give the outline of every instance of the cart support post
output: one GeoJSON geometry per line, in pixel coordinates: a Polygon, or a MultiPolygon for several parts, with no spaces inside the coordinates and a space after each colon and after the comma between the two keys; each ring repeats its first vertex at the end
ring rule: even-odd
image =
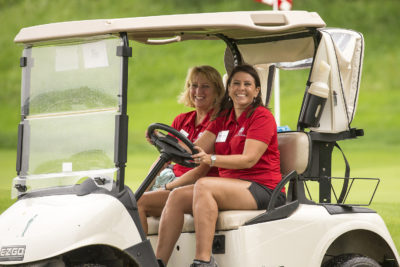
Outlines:
{"type": "Polygon", "coordinates": [[[128,77],[128,61],[132,54],[132,50],[129,46],[129,41],[126,33],[120,33],[123,42],[122,46],[117,47],[117,56],[122,56],[122,66],[120,95],[119,96],[121,100],[120,103],[120,114],[116,116],[116,121],[115,150],[114,159],[115,165],[118,169],[117,179],[116,183],[120,193],[124,188],[125,169],[127,160],[128,131],[127,99],[128,77]]]}
{"type": "Polygon", "coordinates": [[[311,165],[316,167],[311,171],[313,172],[312,176],[319,177],[319,203],[331,203],[331,179],[330,181],[331,173],[332,153],[334,146],[335,142],[327,142],[313,141],[312,150],[314,163],[313,161],[313,165],[311,165]]]}

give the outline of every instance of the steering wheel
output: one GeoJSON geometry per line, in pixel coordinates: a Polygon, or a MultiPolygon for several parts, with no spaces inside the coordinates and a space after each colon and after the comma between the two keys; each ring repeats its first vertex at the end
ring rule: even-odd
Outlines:
{"type": "Polygon", "coordinates": [[[153,145],[155,146],[160,153],[166,154],[170,157],[172,161],[176,163],[186,167],[193,168],[199,165],[193,161],[192,155],[199,152],[195,149],[194,150],[194,145],[188,138],[178,131],[170,126],[160,123],[152,123],[148,128],[147,132],[153,145]],[[191,153],[190,153],[177,141],[180,141],[186,145],[190,149],[191,153]],[[161,130],[169,133],[172,135],[167,135],[155,130],[161,130]]]}

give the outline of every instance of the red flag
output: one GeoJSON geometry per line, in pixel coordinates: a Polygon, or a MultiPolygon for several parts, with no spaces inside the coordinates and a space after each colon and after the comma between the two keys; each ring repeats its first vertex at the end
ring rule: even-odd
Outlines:
{"type": "MultiPolygon", "coordinates": [[[[278,9],[286,11],[289,10],[291,10],[292,6],[292,0],[278,0],[278,9]]],[[[274,5],[274,1],[276,0],[256,0],[254,1],[258,2],[272,6],[274,5]]]]}

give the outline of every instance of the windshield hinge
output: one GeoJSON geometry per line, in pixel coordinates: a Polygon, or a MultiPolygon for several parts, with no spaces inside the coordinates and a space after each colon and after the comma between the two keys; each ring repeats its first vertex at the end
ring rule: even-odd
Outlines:
{"type": "Polygon", "coordinates": [[[18,192],[22,192],[20,193],[25,192],[27,191],[27,186],[25,185],[19,184],[15,184],[14,188],[15,187],[18,191],[18,192]]]}
{"type": "Polygon", "coordinates": [[[123,46],[118,46],[117,49],[117,56],[126,57],[132,57],[132,49],[131,47],[123,46]]]}
{"type": "Polygon", "coordinates": [[[27,65],[27,57],[20,57],[20,67],[26,67],[27,65]]]}

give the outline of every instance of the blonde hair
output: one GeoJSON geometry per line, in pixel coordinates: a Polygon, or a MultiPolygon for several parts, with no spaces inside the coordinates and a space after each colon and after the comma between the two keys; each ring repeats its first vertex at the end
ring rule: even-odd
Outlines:
{"type": "Polygon", "coordinates": [[[214,111],[219,110],[219,106],[222,98],[223,98],[225,91],[221,75],[216,69],[210,66],[206,65],[196,66],[189,69],[188,72],[185,83],[185,87],[183,91],[180,95],[178,99],[178,103],[181,103],[189,107],[195,107],[194,103],[190,96],[190,90],[191,84],[195,77],[201,74],[205,76],[206,79],[210,81],[213,85],[215,92],[216,98],[213,107],[214,111]]]}

